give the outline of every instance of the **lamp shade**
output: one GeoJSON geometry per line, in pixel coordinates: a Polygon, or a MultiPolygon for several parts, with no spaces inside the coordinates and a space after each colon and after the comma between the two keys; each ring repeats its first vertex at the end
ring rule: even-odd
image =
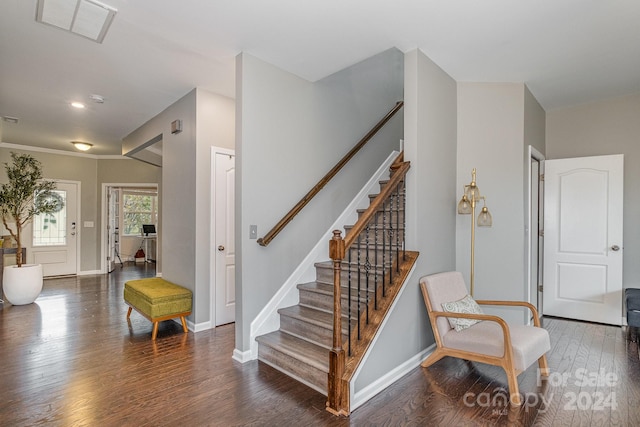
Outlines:
{"type": "Polygon", "coordinates": [[[492,225],[492,217],[486,206],[484,206],[481,211],[478,217],[477,225],[480,227],[491,227],[492,225]]]}
{"type": "Polygon", "coordinates": [[[458,204],[458,214],[471,214],[472,210],[471,202],[470,201],[465,194],[464,194],[458,204]]]}
{"type": "Polygon", "coordinates": [[[481,199],[479,188],[473,180],[470,185],[465,186],[465,196],[470,200],[475,200],[477,201],[481,199]]]}

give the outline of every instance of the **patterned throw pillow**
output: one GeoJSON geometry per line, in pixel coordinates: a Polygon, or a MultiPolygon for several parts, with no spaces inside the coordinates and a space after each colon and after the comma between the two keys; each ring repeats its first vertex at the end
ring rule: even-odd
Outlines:
{"type": "MultiPolygon", "coordinates": [[[[443,310],[447,312],[478,314],[483,314],[483,313],[480,307],[469,294],[462,299],[455,301],[442,303],[443,310]]],[[[453,318],[449,317],[448,319],[452,328],[459,332],[481,321],[480,320],[461,318],[453,318]]]]}

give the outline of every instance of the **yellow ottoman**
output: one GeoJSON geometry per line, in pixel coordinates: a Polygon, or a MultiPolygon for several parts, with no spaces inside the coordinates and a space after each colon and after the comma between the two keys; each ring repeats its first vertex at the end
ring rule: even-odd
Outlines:
{"type": "Polygon", "coordinates": [[[158,322],[175,318],[180,316],[184,332],[188,333],[185,317],[191,314],[192,308],[192,292],[188,289],[157,277],[126,281],[124,288],[124,300],[130,306],[127,313],[127,320],[129,320],[131,312],[133,308],[153,323],[152,341],[156,339],[158,327],[158,322]]]}

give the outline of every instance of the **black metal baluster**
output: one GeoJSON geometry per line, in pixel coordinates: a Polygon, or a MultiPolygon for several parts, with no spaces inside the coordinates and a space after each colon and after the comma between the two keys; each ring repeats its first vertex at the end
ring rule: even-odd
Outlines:
{"type": "Polygon", "coordinates": [[[400,272],[400,260],[399,256],[400,250],[399,234],[400,220],[400,184],[398,184],[395,189],[396,211],[396,231],[395,235],[396,267],[396,272],[400,272]]]}
{"type": "Polygon", "coordinates": [[[402,210],[403,214],[402,221],[403,226],[402,229],[402,241],[403,261],[406,261],[406,186],[405,182],[406,174],[401,182],[402,188],[402,210]]]}
{"type": "Polygon", "coordinates": [[[348,300],[347,304],[348,308],[347,314],[348,324],[348,356],[351,356],[351,329],[352,331],[351,322],[352,304],[351,283],[352,275],[351,268],[352,258],[351,254],[351,250],[349,248],[347,256],[348,259],[347,262],[348,278],[347,282],[348,290],[348,300]]]}
{"type": "Polygon", "coordinates": [[[378,311],[378,281],[379,267],[378,236],[378,223],[379,213],[377,210],[374,214],[373,222],[374,226],[374,258],[375,262],[374,267],[374,309],[378,311]]]}
{"type": "Polygon", "coordinates": [[[365,246],[366,254],[364,267],[365,271],[365,291],[366,299],[365,297],[366,305],[366,324],[369,324],[369,287],[370,283],[369,282],[371,265],[370,258],[370,251],[369,232],[370,228],[368,224],[365,230],[365,246]]]}
{"type": "Polygon", "coordinates": [[[357,239],[357,276],[358,280],[357,289],[358,307],[357,324],[357,339],[360,340],[361,338],[361,333],[360,320],[362,311],[361,308],[361,232],[357,239]]]}

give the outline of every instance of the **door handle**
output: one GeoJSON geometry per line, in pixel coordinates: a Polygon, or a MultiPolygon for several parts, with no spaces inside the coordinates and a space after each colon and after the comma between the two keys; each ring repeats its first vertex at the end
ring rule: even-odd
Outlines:
{"type": "Polygon", "coordinates": [[[614,251],[619,251],[620,247],[617,245],[613,245],[612,247],[611,245],[611,250],[614,251]]]}
{"type": "Polygon", "coordinates": [[[225,247],[223,245],[219,245],[217,249],[219,250],[217,251],[224,251],[225,247]]]}

